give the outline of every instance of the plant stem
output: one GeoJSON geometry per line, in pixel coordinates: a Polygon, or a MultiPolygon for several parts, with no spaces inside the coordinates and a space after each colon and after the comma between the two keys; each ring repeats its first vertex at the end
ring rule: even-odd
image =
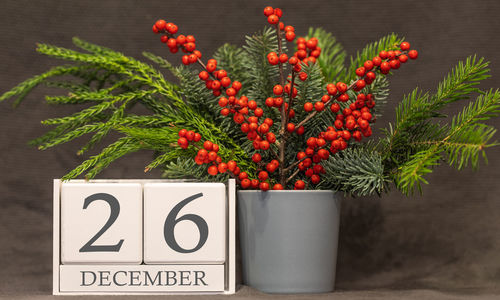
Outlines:
{"type": "MultiPolygon", "coordinates": [[[[286,130],[285,130],[287,118],[287,113],[285,109],[285,101],[282,102],[281,109],[281,125],[279,133],[281,139],[279,143],[279,170],[280,182],[285,188],[286,182],[286,173],[284,167],[285,160],[286,142],[286,130]]],[[[278,40],[278,58],[282,53],[282,44],[281,31],[278,24],[276,24],[276,29],[278,40]]],[[[283,65],[280,61],[279,65],[280,77],[280,82],[283,89],[285,84],[283,65]]]]}

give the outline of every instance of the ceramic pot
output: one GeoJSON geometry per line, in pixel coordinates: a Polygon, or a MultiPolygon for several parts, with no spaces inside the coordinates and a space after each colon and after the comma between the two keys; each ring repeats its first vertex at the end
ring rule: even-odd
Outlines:
{"type": "Polygon", "coordinates": [[[334,290],[340,213],[340,195],[332,191],[319,191],[315,190],[307,191],[284,190],[280,191],[238,191],[238,213],[240,237],[242,253],[242,273],[244,283],[261,291],[269,293],[319,293],[330,292],[334,290]]]}

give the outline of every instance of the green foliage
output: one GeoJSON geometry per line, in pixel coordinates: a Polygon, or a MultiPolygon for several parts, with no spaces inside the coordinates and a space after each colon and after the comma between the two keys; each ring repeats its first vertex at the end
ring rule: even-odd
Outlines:
{"type": "MultiPolygon", "coordinates": [[[[199,71],[183,66],[174,66],[164,58],[148,52],[143,52],[144,56],[159,67],[169,71],[179,82],[175,83],[166,80],[161,72],[150,65],[118,52],[74,38],[73,43],[83,51],[79,51],[38,43],[37,51],[42,54],[72,62],[72,65],[62,65],[25,81],[0,96],[0,101],[15,97],[14,104],[18,104],[39,84],[64,90],[64,94],[46,97],[47,103],[57,105],[80,104],[80,110],[70,115],[44,120],[42,124],[53,128],[30,143],[42,150],[80,138],[88,138],[87,142],[77,153],[81,155],[85,154],[113,132],[119,137],[62,178],[66,180],[85,174],[85,178],[92,178],[120,157],[139,150],[149,150],[155,154],[152,161],[145,167],[145,171],[160,167],[167,178],[184,178],[207,181],[226,181],[229,175],[208,176],[205,166],[198,166],[193,159],[197,150],[192,147],[184,151],[176,144],[179,128],[197,131],[206,139],[220,145],[219,154],[224,161],[235,160],[241,169],[252,174],[266,166],[254,164],[249,158],[256,150],[232,119],[221,116],[218,100],[198,77],[199,71]],[[142,115],[133,114],[131,107],[143,105],[151,113],[142,115]]],[[[474,56],[458,64],[445,78],[434,93],[424,92],[417,88],[403,98],[396,110],[396,121],[384,130],[384,136],[375,143],[352,143],[350,148],[330,156],[323,164],[326,172],[317,188],[330,188],[354,195],[363,196],[387,192],[391,182],[405,194],[411,194],[427,183],[426,177],[439,163],[446,162],[459,170],[469,166],[477,168],[485,149],[499,144],[492,139],[497,130],[484,122],[500,114],[500,94],[499,90],[481,91],[476,86],[488,76],[488,62],[474,56]],[[442,111],[447,105],[470,98],[475,92],[480,95],[446,123],[442,111]]],[[[243,47],[225,44],[214,53],[219,69],[225,69],[233,81],[237,80],[244,84],[241,93],[256,101],[274,121],[271,131],[280,136],[279,110],[264,106],[265,99],[273,95],[273,86],[280,81],[279,67],[270,65],[267,60],[267,53],[278,50],[278,38],[274,28],[267,28],[248,37],[243,47]]],[[[349,67],[345,68],[346,53],[333,36],[320,28],[309,28],[308,38],[317,37],[322,51],[316,64],[302,65],[302,71],[307,73],[307,81],[294,80],[298,95],[291,104],[297,114],[292,121],[297,124],[309,114],[303,111],[303,103],[320,101],[327,83],[341,81],[351,84],[356,79],[355,70],[382,50],[394,49],[404,40],[393,33],[368,45],[351,58],[349,67]]],[[[285,161],[287,167],[296,162],[296,154],[304,149],[306,137],[317,136],[333,123],[336,116],[326,108],[307,123],[305,135],[287,134],[285,161]]],[[[375,81],[362,91],[374,95],[376,103],[374,114],[379,116],[389,94],[389,82],[387,77],[378,75],[375,81]]],[[[276,158],[272,151],[262,153],[266,161],[276,158]]],[[[343,109],[353,101],[354,92],[350,91],[351,101],[341,104],[343,109]]],[[[273,144],[270,149],[278,153],[277,145],[273,144]]],[[[307,179],[302,172],[297,178],[307,179]]],[[[287,189],[294,183],[288,180],[287,189]]],[[[285,63],[285,75],[289,71],[285,63]]]]}
{"type": "Polygon", "coordinates": [[[424,176],[432,171],[432,169],[442,161],[446,161],[460,170],[470,164],[477,169],[480,154],[484,156],[484,149],[496,145],[496,142],[490,142],[496,130],[492,127],[481,122],[499,115],[500,96],[498,91],[483,92],[476,88],[480,81],[488,77],[488,63],[482,58],[478,58],[474,56],[466,59],[465,63],[460,62],[439,85],[437,90],[434,94],[424,93],[416,89],[404,98],[396,110],[396,122],[385,131],[386,138],[380,144],[381,153],[384,153],[384,162],[387,173],[392,175],[397,187],[406,194],[410,194],[417,190],[421,190],[421,183],[428,184],[424,176]],[[452,118],[450,125],[432,122],[433,119],[447,117],[440,111],[446,106],[457,101],[467,99],[474,92],[481,93],[475,101],[470,103],[458,114],[452,118]]]}
{"type": "Polygon", "coordinates": [[[390,179],[384,172],[384,168],[381,155],[376,152],[372,152],[367,149],[361,148],[349,148],[330,157],[324,165],[326,173],[323,183],[329,188],[354,195],[363,196],[370,195],[375,193],[380,194],[387,189],[390,179]]]}

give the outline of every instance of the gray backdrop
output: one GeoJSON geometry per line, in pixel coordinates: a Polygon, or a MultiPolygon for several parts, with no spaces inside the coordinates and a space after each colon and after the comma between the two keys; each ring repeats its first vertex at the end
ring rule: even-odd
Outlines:
{"type": "MultiPolygon", "coordinates": [[[[431,184],[423,188],[423,195],[406,198],[396,191],[382,197],[346,199],[343,204],[337,286],[339,290],[400,289],[436,289],[461,293],[498,291],[500,278],[500,147],[488,149],[489,165],[481,164],[480,170],[458,172],[447,166],[438,167],[428,178],[431,184]]],[[[181,32],[194,34],[199,48],[207,56],[225,41],[242,45],[245,34],[257,31],[267,23],[261,11],[270,1],[11,1],[1,0],[0,5],[0,93],[4,92],[29,76],[40,73],[61,62],[37,54],[34,50],[36,42],[41,42],[71,47],[71,37],[76,36],[138,58],[144,49],[164,56],[178,63],[179,56],[174,58],[150,31],[155,19],[162,17],[178,24],[181,32]]],[[[391,78],[391,93],[385,116],[377,123],[384,125],[393,119],[394,107],[403,96],[417,86],[425,90],[434,90],[439,80],[460,60],[475,53],[491,61],[492,77],[481,86],[485,89],[500,87],[500,38],[500,1],[304,1],[273,1],[272,5],[283,8],[285,21],[294,25],[298,34],[304,34],[309,26],[320,26],[334,33],[349,54],[354,54],[366,44],[390,32],[396,32],[406,37],[420,53],[419,59],[406,65],[391,78]]],[[[0,160],[2,179],[0,183],[0,294],[17,294],[21,291],[40,294],[50,294],[51,280],[52,179],[60,177],[82,161],[75,153],[83,143],[79,141],[42,152],[28,146],[27,141],[40,135],[46,130],[40,123],[41,119],[65,115],[75,110],[71,107],[51,107],[43,102],[43,95],[52,91],[40,87],[16,110],[9,103],[0,103],[0,160]]],[[[121,159],[101,174],[99,178],[158,178],[159,172],[145,174],[141,171],[151,158],[151,152],[141,152],[121,159]]],[[[456,105],[446,112],[457,112],[461,105],[456,105]]],[[[490,123],[500,126],[500,118],[490,123]]]]}

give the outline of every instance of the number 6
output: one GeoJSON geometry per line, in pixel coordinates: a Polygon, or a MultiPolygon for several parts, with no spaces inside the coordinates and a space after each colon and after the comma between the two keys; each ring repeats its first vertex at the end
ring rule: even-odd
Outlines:
{"type": "Polygon", "coordinates": [[[199,216],[194,214],[187,214],[179,218],[176,218],[180,210],[186,205],[192,201],[203,196],[203,193],[198,193],[187,198],[180,202],[171,210],[166,219],[164,225],[164,237],[167,244],[171,249],[180,253],[191,253],[195,252],[201,248],[205,243],[208,237],[208,226],[205,220],[199,216]],[[175,238],[174,231],[174,227],[180,222],[185,220],[192,221],[198,228],[200,234],[200,238],[198,244],[194,248],[190,249],[185,249],[180,246],[177,242],[175,238]]]}

